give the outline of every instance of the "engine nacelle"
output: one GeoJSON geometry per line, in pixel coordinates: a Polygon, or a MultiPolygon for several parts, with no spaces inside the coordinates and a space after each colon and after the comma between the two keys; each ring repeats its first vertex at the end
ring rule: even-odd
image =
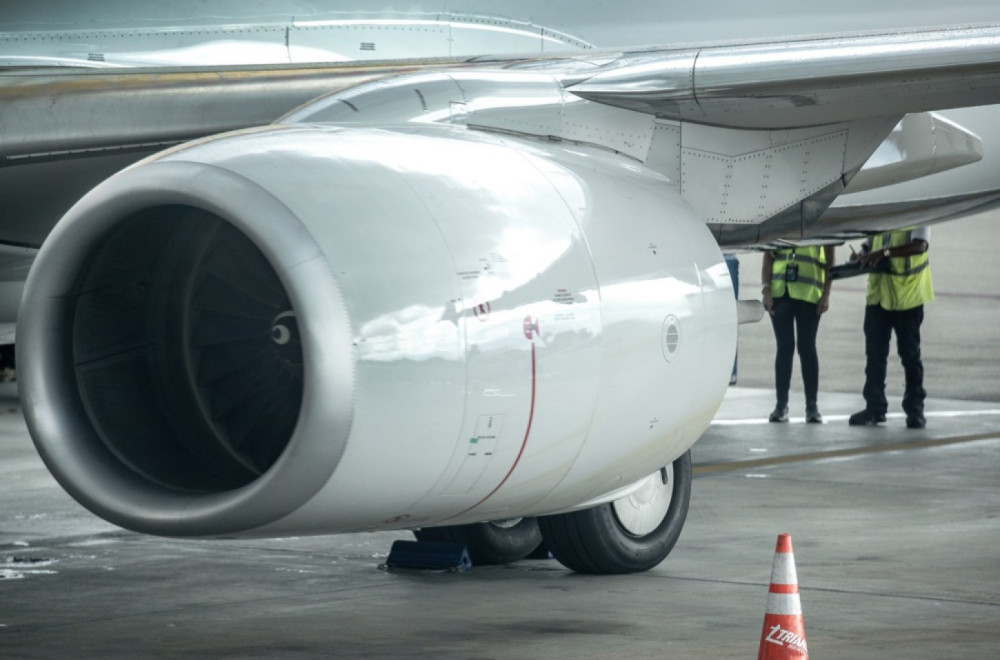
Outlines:
{"type": "Polygon", "coordinates": [[[22,405],[38,450],[59,482],[83,505],[112,523],[147,533],[193,537],[305,534],[450,524],[559,512],[600,500],[682,455],[706,428],[726,389],[736,346],[735,302],[728,270],[713,238],[665,178],[625,158],[597,149],[536,143],[445,126],[425,125],[390,129],[278,126],[230,134],[176,148],[118,174],[93,190],[66,215],[41,249],[26,286],[18,333],[22,405]]]}

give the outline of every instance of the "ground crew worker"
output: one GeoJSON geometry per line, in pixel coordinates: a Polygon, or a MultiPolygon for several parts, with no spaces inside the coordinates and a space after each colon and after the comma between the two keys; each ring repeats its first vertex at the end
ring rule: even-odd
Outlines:
{"type": "Polygon", "coordinates": [[[867,407],[848,418],[851,426],[873,426],[885,421],[887,409],[885,382],[891,333],[895,331],[898,351],[904,371],[905,387],[902,403],[908,428],[925,428],[923,370],[920,348],[920,328],[923,318],[923,305],[933,299],[933,289],[927,251],[929,246],[929,228],[924,227],[875,235],[863,244],[861,253],[850,258],[860,261],[862,266],[879,269],[869,273],[864,325],[866,352],[865,382],[863,392],[867,407]],[[877,263],[889,259],[889,268],[878,268],[877,263]]]}
{"type": "Polygon", "coordinates": [[[763,304],[771,318],[777,346],[775,362],[776,407],[769,417],[769,422],[786,422],[788,418],[788,401],[794,353],[798,349],[806,402],[806,422],[811,423],[822,423],[822,418],[817,405],[819,367],[816,339],[820,317],[828,310],[830,289],[829,267],[834,261],[834,246],[802,246],[795,248],[781,249],[765,253],[762,266],[763,304]]]}

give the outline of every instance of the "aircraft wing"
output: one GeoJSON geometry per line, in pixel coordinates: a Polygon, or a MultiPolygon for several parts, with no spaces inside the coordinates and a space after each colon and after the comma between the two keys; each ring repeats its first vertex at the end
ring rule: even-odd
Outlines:
{"type": "Polygon", "coordinates": [[[1000,33],[994,26],[908,33],[893,32],[779,43],[708,47],[677,52],[627,53],[567,88],[581,97],[670,119],[735,128],[792,128],[988,103],[995,98],[1000,82],[997,78],[997,55],[1000,33]]]}
{"type": "MultiPolygon", "coordinates": [[[[981,160],[983,147],[978,137],[927,111],[989,104],[996,98],[996,30],[987,26],[906,34],[897,32],[763,45],[721,46],[675,53],[627,54],[604,67],[604,71],[571,86],[573,93],[592,100],[672,120],[730,128],[780,129],[857,120],[875,116],[905,117],[860,171],[844,172],[845,191],[838,186],[824,195],[873,189],[913,180],[981,160]]],[[[904,199],[846,195],[832,209],[772,217],[755,226],[714,223],[717,236],[723,245],[765,248],[796,242],[824,242],[947,220],[1000,205],[1000,177],[981,178],[989,172],[981,167],[957,188],[952,181],[939,186],[934,178],[904,199]]],[[[825,208],[830,200],[813,198],[825,208]]]]}
{"type": "Polygon", "coordinates": [[[460,60],[425,60],[402,63],[394,62],[239,67],[131,69],[0,69],[0,200],[0,243],[37,248],[62,214],[89,189],[115,172],[144,157],[185,141],[251,126],[266,125],[309,99],[382,76],[395,75],[436,66],[461,66],[460,60]]]}
{"type": "MultiPolygon", "coordinates": [[[[36,248],[70,205],[98,182],[136,160],[179,142],[230,130],[269,123],[307,100],[373,79],[429,69],[450,70],[491,65],[528,67],[558,75],[565,90],[577,97],[654,116],[662,120],[746,130],[789,129],[989,103],[997,100],[997,27],[983,26],[947,30],[883,33],[774,43],[696,48],[601,52],[543,58],[488,58],[305,66],[70,70],[7,69],[0,74],[0,199],[0,243],[36,248]]],[[[757,232],[718,233],[723,243],[750,239],[762,241],[788,229],[775,227],[757,232]]],[[[969,150],[949,166],[977,158],[969,150]]]]}

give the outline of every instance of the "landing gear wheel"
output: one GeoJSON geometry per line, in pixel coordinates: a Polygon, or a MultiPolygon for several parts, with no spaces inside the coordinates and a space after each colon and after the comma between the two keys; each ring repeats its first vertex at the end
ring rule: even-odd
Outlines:
{"type": "Polygon", "coordinates": [[[620,574],[645,571],[661,563],[673,548],[683,528],[689,505],[692,476],[690,452],[686,452],[669,466],[648,477],[638,491],[623,499],[581,511],[538,518],[538,522],[546,546],[560,563],[577,572],[596,574],[620,574]]]}
{"type": "Polygon", "coordinates": [[[416,538],[421,541],[445,541],[465,544],[474,565],[504,564],[514,562],[529,556],[543,542],[536,518],[518,518],[490,522],[455,526],[422,528],[414,531],[416,538]]]}

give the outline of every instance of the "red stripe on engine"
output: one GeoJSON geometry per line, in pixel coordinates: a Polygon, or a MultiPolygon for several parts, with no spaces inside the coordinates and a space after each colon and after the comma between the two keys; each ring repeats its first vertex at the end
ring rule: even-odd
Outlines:
{"type": "Polygon", "coordinates": [[[462,515],[481,505],[496,493],[510,477],[521,459],[525,450],[532,427],[533,419],[535,408],[536,391],[537,387],[536,378],[536,351],[535,342],[531,343],[531,390],[529,415],[525,432],[519,451],[512,465],[506,474],[493,490],[480,500],[466,509],[448,518],[454,518],[462,515]]]}

